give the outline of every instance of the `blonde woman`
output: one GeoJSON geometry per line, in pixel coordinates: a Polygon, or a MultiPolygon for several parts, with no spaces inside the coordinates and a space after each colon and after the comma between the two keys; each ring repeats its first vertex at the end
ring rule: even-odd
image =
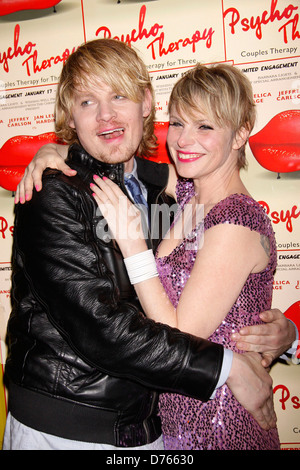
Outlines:
{"type": "MultiPolygon", "coordinates": [[[[236,347],[230,336],[241,327],[260,323],[259,312],[271,308],[273,276],[276,265],[276,245],[271,223],[260,205],[251,197],[240,177],[240,169],[245,167],[245,146],[255,120],[255,111],[250,83],[240,71],[230,65],[205,66],[199,65],[184,76],[174,87],[169,103],[170,123],[167,142],[180,179],[169,178],[168,192],[178,200],[179,208],[169,232],[159,246],[155,258],[149,254],[142,235],[133,240],[128,237],[119,237],[119,230],[127,221],[129,229],[140,215],[128,205],[128,213],[123,211],[123,219],[114,220],[112,206],[117,209],[121,196],[120,189],[109,180],[95,179],[101,189],[93,185],[96,199],[121,248],[131,281],[134,285],[144,310],[148,317],[197,336],[204,337],[234,351],[236,347]],[[190,233],[182,231],[183,219],[191,222],[190,233]],[[203,209],[203,219],[196,216],[199,208],[203,209]]],[[[225,385],[217,391],[215,398],[206,403],[178,394],[163,393],[159,399],[165,449],[242,449],[280,449],[277,429],[264,431],[235,398],[228,387],[225,385]]]]}

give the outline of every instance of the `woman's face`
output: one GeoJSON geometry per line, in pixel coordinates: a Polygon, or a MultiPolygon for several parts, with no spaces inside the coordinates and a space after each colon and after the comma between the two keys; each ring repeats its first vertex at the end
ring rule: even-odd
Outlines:
{"type": "Polygon", "coordinates": [[[180,176],[194,179],[209,175],[219,170],[229,163],[237,161],[237,152],[234,152],[235,146],[234,132],[228,127],[220,127],[208,116],[199,112],[196,116],[183,114],[178,112],[178,110],[173,106],[170,113],[170,123],[167,138],[167,143],[173,160],[180,176]]]}

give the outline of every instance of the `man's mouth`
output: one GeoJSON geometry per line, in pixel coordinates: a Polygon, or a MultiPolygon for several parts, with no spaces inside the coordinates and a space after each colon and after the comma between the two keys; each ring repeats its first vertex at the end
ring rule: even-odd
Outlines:
{"type": "Polygon", "coordinates": [[[107,140],[119,137],[120,136],[124,133],[124,128],[120,127],[121,128],[116,128],[109,130],[104,131],[96,134],[99,135],[97,136],[103,137],[107,140]]]}

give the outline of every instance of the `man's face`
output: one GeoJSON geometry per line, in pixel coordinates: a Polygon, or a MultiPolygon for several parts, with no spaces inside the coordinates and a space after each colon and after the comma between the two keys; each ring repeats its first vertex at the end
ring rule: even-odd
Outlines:
{"type": "Polygon", "coordinates": [[[142,102],[136,103],[125,96],[117,94],[113,91],[111,87],[99,80],[96,85],[89,87],[89,90],[84,89],[75,91],[75,98],[71,113],[72,115],[69,125],[76,130],[78,138],[81,144],[88,153],[96,159],[108,163],[113,164],[122,162],[126,163],[126,171],[130,171],[133,164],[132,158],[135,154],[141,141],[143,133],[143,120],[150,114],[152,97],[148,89],[146,91],[145,96],[142,102]]]}

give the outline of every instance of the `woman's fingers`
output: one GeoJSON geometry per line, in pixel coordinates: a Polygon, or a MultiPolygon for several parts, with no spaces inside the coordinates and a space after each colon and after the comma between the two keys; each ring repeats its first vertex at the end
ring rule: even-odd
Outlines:
{"type": "MultiPolygon", "coordinates": [[[[106,177],[100,178],[100,177],[96,175],[95,174],[93,178],[96,184],[96,187],[100,188],[101,191],[106,195],[108,200],[115,205],[119,204],[119,199],[126,196],[124,194],[121,190],[115,183],[108,178],[106,177]]],[[[100,194],[99,190],[95,193],[100,196],[100,194]]]]}

